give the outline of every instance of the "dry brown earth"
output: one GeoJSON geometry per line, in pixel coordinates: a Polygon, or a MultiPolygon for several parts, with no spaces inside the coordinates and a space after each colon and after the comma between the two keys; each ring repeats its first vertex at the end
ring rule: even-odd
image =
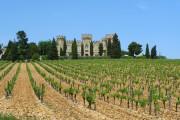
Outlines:
{"type": "Polygon", "coordinates": [[[24,63],[22,63],[20,72],[17,80],[13,90],[13,94],[11,98],[7,99],[2,99],[0,102],[0,108],[1,112],[6,113],[10,113],[14,115],[16,117],[22,119],[33,119],[48,120],[52,120],[56,119],[54,117],[55,114],[52,111],[42,104],[39,101],[36,97],[33,91],[31,86],[26,68],[26,64],[24,63]]]}

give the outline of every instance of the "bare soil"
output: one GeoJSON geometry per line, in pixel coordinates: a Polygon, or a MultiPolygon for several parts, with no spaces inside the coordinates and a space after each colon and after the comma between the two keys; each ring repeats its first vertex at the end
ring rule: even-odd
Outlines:
{"type": "MultiPolygon", "coordinates": [[[[12,79],[12,78],[16,72],[18,64],[14,65],[12,69],[10,71],[0,82],[0,99],[3,99],[5,96],[5,91],[4,90],[6,86],[8,81],[12,79]]],[[[6,70],[8,67],[6,67],[2,72],[6,70]]],[[[9,65],[8,64],[8,66],[9,66],[9,65]]]]}
{"type": "Polygon", "coordinates": [[[26,64],[24,63],[22,63],[20,72],[17,80],[13,90],[13,94],[11,98],[7,99],[3,99],[0,101],[1,105],[0,103],[1,112],[6,113],[10,113],[16,117],[20,119],[25,119],[23,120],[29,119],[33,119],[48,120],[52,120],[56,119],[54,117],[55,114],[52,111],[42,104],[40,102],[36,97],[33,91],[31,86],[26,68],[26,64]]]}

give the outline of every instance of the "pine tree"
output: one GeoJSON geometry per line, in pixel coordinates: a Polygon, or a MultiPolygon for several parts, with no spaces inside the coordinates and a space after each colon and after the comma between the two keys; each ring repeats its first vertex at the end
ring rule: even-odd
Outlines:
{"type": "Polygon", "coordinates": [[[81,56],[84,56],[84,46],[82,42],[81,47],[81,56]]]}
{"type": "Polygon", "coordinates": [[[72,59],[77,59],[78,58],[77,47],[76,39],[75,38],[72,44],[72,59]]]}
{"type": "Polygon", "coordinates": [[[102,56],[103,52],[103,44],[101,42],[99,45],[99,55],[102,56]]]}
{"type": "Polygon", "coordinates": [[[93,56],[93,42],[91,40],[90,45],[90,56],[93,56]]]}
{"type": "Polygon", "coordinates": [[[111,56],[112,46],[111,41],[112,40],[108,39],[107,44],[107,56],[111,56]]]}
{"type": "Polygon", "coordinates": [[[63,56],[66,56],[66,52],[67,48],[66,39],[64,39],[63,50],[63,56]]]}
{"type": "Polygon", "coordinates": [[[156,59],[157,58],[157,54],[156,45],[151,49],[151,57],[152,59],[156,59]]]}
{"type": "Polygon", "coordinates": [[[118,38],[118,35],[115,33],[113,37],[112,49],[111,53],[112,51],[111,56],[113,58],[120,58],[121,56],[121,49],[120,42],[118,38]]]}
{"type": "Polygon", "coordinates": [[[52,40],[49,52],[48,57],[50,60],[54,60],[58,59],[58,53],[55,39],[53,37],[53,40],[52,40]]]}
{"type": "Polygon", "coordinates": [[[146,58],[150,58],[149,46],[150,45],[146,44],[146,53],[145,54],[146,58]]]}

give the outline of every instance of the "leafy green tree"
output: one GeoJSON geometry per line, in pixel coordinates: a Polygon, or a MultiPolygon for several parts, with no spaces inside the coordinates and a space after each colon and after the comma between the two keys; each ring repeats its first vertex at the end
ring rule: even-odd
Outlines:
{"type": "Polygon", "coordinates": [[[146,44],[146,53],[145,54],[146,58],[150,58],[149,46],[150,45],[146,44]]]}
{"type": "Polygon", "coordinates": [[[72,59],[78,59],[77,46],[76,40],[75,38],[72,44],[72,59]]]}
{"type": "Polygon", "coordinates": [[[81,47],[81,56],[84,56],[84,46],[82,42],[81,47]]]}
{"type": "Polygon", "coordinates": [[[58,53],[55,39],[53,37],[52,43],[51,41],[51,45],[48,55],[48,59],[53,60],[59,59],[58,58],[58,53]]]}
{"type": "Polygon", "coordinates": [[[2,59],[7,60],[8,60],[8,56],[11,49],[11,47],[13,43],[10,39],[6,48],[6,50],[3,56],[2,55],[2,59]]]}
{"type": "Polygon", "coordinates": [[[48,55],[48,53],[51,47],[51,41],[49,40],[47,41],[41,41],[38,43],[39,53],[41,55],[48,55]]]}
{"type": "Polygon", "coordinates": [[[120,58],[121,56],[121,47],[120,42],[118,38],[118,35],[115,33],[113,37],[112,49],[110,50],[112,50],[111,53],[111,57],[114,58],[120,58]]]}
{"type": "Polygon", "coordinates": [[[129,44],[128,48],[130,56],[136,57],[135,56],[135,55],[139,55],[142,51],[142,45],[139,44],[135,42],[133,42],[129,44]]]}
{"type": "Polygon", "coordinates": [[[111,56],[112,46],[111,41],[112,40],[108,39],[107,44],[107,56],[111,56]]]}
{"type": "Polygon", "coordinates": [[[28,53],[27,54],[29,59],[31,59],[34,54],[38,54],[39,52],[38,45],[37,47],[36,43],[32,43],[34,42],[28,44],[28,53]]]}
{"type": "Polygon", "coordinates": [[[39,53],[34,53],[32,56],[32,60],[39,60],[40,56],[39,53]]]}
{"type": "Polygon", "coordinates": [[[17,32],[18,46],[18,53],[20,57],[18,58],[22,60],[23,60],[27,59],[28,55],[27,57],[28,49],[28,42],[27,44],[28,40],[28,39],[25,32],[23,31],[19,31],[17,32]]]}
{"type": "Polygon", "coordinates": [[[17,42],[14,41],[13,43],[13,41],[9,41],[8,45],[4,54],[2,57],[4,60],[9,60],[16,61],[18,58],[18,53],[17,42]]]}
{"type": "Polygon", "coordinates": [[[157,58],[157,54],[156,45],[151,49],[151,57],[152,59],[156,59],[157,58]]]}
{"type": "Polygon", "coordinates": [[[102,56],[103,54],[103,44],[101,42],[99,45],[99,55],[102,56]]]}
{"type": "Polygon", "coordinates": [[[90,56],[93,56],[93,42],[91,40],[90,45],[90,56]]]}

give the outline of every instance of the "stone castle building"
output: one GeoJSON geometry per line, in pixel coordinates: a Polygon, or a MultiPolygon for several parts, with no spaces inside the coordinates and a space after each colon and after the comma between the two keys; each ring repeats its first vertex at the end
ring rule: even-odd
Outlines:
{"type": "MultiPolygon", "coordinates": [[[[84,56],[90,56],[90,44],[92,40],[93,44],[93,56],[99,56],[99,44],[102,43],[103,45],[103,56],[106,56],[107,54],[107,44],[108,40],[111,40],[112,42],[113,36],[115,34],[106,34],[105,37],[98,41],[93,41],[93,36],[90,34],[82,34],[81,39],[82,40],[78,40],[76,41],[77,43],[78,56],[81,56],[81,44],[83,44],[84,48],[84,56]]],[[[65,41],[65,36],[57,36],[56,40],[57,44],[58,54],[60,57],[60,52],[61,48],[63,51],[64,39],[65,41]]],[[[74,40],[66,40],[67,47],[66,56],[70,56],[72,51],[71,52],[71,48],[73,41],[74,40]]]]}

